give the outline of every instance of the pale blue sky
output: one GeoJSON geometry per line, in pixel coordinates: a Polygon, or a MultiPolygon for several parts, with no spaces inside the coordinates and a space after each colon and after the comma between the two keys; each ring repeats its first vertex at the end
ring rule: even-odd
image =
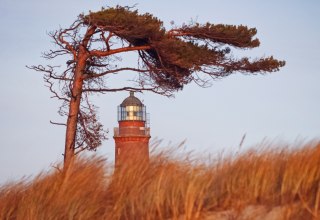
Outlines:
{"type": "MultiPolygon", "coordinates": [[[[64,147],[64,128],[50,125],[48,120],[60,120],[57,114],[59,102],[49,98],[51,94],[44,85],[41,74],[27,69],[25,65],[46,63],[40,56],[42,51],[52,48],[51,40],[45,33],[71,24],[79,13],[98,10],[102,6],[111,5],[136,5],[140,12],[150,12],[164,21],[165,26],[169,27],[172,20],[178,25],[193,19],[199,22],[225,23],[238,25],[242,24],[257,28],[261,46],[251,51],[244,51],[250,56],[273,55],[277,58],[287,60],[287,65],[279,72],[263,76],[248,76],[237,74],[213,83],[212,87],[205,89],[200,88],[193,84],[187,86],[172,99],[149,93],[137,96],[144,101],[151,116],[151,136],[163,139],[165,144],[171,141],[176,144],[187,138],[186,148],[199,153],[206,152],[216,153],[222,150],[231,151],[236,149],[242,137],[246,132],[245,147],[259,142],[266,137],[272,140],[276,138],[290,142],[300,138],[312,139],[320,137],[320,78],[319,70],[320,50],[320,2],[315,0],[259,1],[250,0],[238,1],[199,0],[195,1],[144,1],[58,0],[54,1],[32,0],[27,1],[9,0],[0,0],[0,58],[1,62],[0,99],[0,140],[1,144],[0,163],[0,182],[36,173],[57,161],[61,160],[64,147]]],[[[95,102],[100,108],[99,113],[101,121],[110,131],[108,140],[104,142],[98,153],[113,160],[113,127],[117,126],[116,115],[116,108],[128,94],[118,93],[95,97],[95,102]]]]}

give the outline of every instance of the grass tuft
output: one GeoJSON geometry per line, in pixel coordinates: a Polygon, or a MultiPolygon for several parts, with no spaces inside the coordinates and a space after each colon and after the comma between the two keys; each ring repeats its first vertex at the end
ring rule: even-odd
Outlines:
{"type": "Polygon", "coordinates": [[[174,154],[171,150],[154,153],[149,163],[135,163],[112,172],[113,166],[100,157],[87,158],[78,158],[73,167],[65,173],[61,172],[59,168],[40,174],[32,180],[24,180],[6,184],[0,187],[0,219],[32,220],[37,219],[113,219],[117,220],[152,219],[204,219],[208,213],[232,210],[237,213],[247,208],[260,206],[263,211],[277,207],[284,215],[283,219],[320,219],[320,143],[312,142],[299,147],[282,147],[278,146],[261,148],[219,158],[209,161],[194,157],[189,154],[174,154]]]}

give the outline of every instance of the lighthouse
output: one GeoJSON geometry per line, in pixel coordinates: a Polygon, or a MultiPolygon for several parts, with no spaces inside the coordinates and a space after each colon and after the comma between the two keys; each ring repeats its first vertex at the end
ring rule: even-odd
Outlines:
{"type": "Polygon", "coordinates": [[[115,152],[115,167],[122,167],[127,165],[133,162],[148,162],[149,158],[149,151],[150,129],[148,126],[147,119],[146,107],[138,98],[134,96],[134,92],[130,92],[130,94],[118,107],[118,125],[120,126],[114,128],[115,152]]]}

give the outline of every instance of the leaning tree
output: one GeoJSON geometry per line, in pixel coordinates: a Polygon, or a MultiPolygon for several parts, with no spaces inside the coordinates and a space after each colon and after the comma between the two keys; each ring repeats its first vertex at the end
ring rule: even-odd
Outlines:
{"type": "Polygon", "coordinates": [[[175,92],[183,89],[184,85],[194,82],[201,86],[206,86],[209,79],[222,78],[237,72],[251,74],[273,72],[285,65],[284,61],[275,60],[272,56],[252,59],[245,57],[236,58],[231,51],[238,49],[250,49],[259,46],[260,42],[255,36],[257,32],[256,29],[241,25],[237,26],[231,25],[205,23],[207,24],[192,23],[173,27],[169,30],[165,29],[163,22],[149,13],[139,14],[137,10],[127,7],[118,6],[113,8],[104,8],[97,12],[91,12],[87,15],[81,14],[69,28],[56,30],[49,34],[57,48],[44,53],[44,57],[49,60],[62,56],[68,56],[65,66],[41,65],[28,67],[34,70],[44,72],[44,79],[54,96],[63,102],[59,110],[60,115],[68,117],[66,123],[50,123],[65,125],[66,129],[64,162],[67,167],[76,154],[86,149],[95,150],[107,136],[96,114],[96,107],[89,100],[89,96],[95,93],[101,93],[121,91],[149,91],[166,96],[170,96],[175,92]],[[114,87],[108,84],[108,76],[123,72],[129,75],[133,75],[132,81],[127,86],[114,87]],[[122,58],[129,52],[135,54],[136,62],[121,62],[122,58]]]}

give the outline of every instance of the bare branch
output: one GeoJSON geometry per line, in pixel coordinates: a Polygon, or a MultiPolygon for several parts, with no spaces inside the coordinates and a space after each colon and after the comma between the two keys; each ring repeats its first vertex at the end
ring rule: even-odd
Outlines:
{"type": "Polygon", "coordinates": [[[72,69],[72,67],[67,68],[61,75],[64,75],[62,76],[57,76],[54,71],[55,66],[47,65],[47,68],[41,65],[36,66],[32,65],[34,66],[25,66],[29,69],[31,69],[40,72],[44,72],[48,74],[48,77],[53,79],[58,80],[72,81],[72,79],[70,78],[65,77],[66,73],[72,69]]]}
{"type": "Polygon", "coordinates": [[[108,74],[117,73],[123,71],[133,71],[143,73],[150,71],[146,69],[145,70],[141,69],[126,67],[124,68],[120,68],[106,71],[102,73],[97,74],[93,74],[89,75],[90,74],[86,74],[82,77],[85,79],[89,79],[94,78],[101,77],[108,74]]]}
{"type": "Polygon", "coordinates": [[[84,89],[83,92],[87,92],[92,93],[90,92],[97,93],[113,92],[126,91],[132,91],[137,92],[146,91],[150,91],[157,94],[163,95],[168,97],[172,97],[174,95],[169,91],[165,90],[161,90],[163,89],[159,87],[148,88],[140,87],[123,87],[121,88],[114,88],[110,89],[106,88],[92,88],[84,89]]]}
{"type": "Polygon", "coordinates": [[[91,37],[95,32],[96,28],[96,26],[92,26],[88,28],[84,37],[82,41],[82,46],[83,44],[84,48],[87,48],[89,42],[91,37]]]}
{"type": "Polygon", "coordinates": [[[44,52],[43,55],[44,58],[47,59],[53,59],[59,56],[61,56],[72,53],[70,51],[63,49],[59,50],[49,50],[48,52],[44,52]]]}
{"type": "Polygon", "coordinates": [[[55,125],[59,125],[66,126],[66,124],[64,123],[60,123],[54,122],[50,120],[50,123],[55,125]]]}
{"type": "Polygon", "coordinates": [[[110,51],[110,46],[109,42],[112,36],[113,36],[115,35],[111,32],[109,32],[109,34],[107,38],[105,38],[104,33],[103,31],[101,34],[101,37],[104,41],[106,45],[107,49],[107,51],[110,51]]]}
{"type": "Polygon", "coordinates": [[[55,40],[60,42],[60,43],[65,45],[65,48],[71,52],[75,58],[77,54],[77,49],[72,45],[64,39],[64,35],[70,31],[72,31],[76,30],[79,26],[83,24],[83,23],[79,17],[70,27],[70,28],[62,30],[61,28],[60,30],[55,32],[52,36],[55,40]]]}
{"type": "Polygon", "coordinates": [[[49,85],[46,86],[49,88],[50,92],[54,94],[51,98],[56,98],[60,100],[62,100],[68,102],[69,102],[69,99],[66,98],[61,96],[61,95],[58,94],[53,87],[54,85],[54,83],[50,81],[50,76],[45,76],[43,77],[45,82],[49,85]]]}
{"type": "Polygon", "coordinates": [[[75,150],[78,150],[76,151],[75,152],[74,155],[78,155],[80,153],[85,150],[88,150],[88,147],[84,147],[80,146],[81,147],[75,147],[75,150]]]}

